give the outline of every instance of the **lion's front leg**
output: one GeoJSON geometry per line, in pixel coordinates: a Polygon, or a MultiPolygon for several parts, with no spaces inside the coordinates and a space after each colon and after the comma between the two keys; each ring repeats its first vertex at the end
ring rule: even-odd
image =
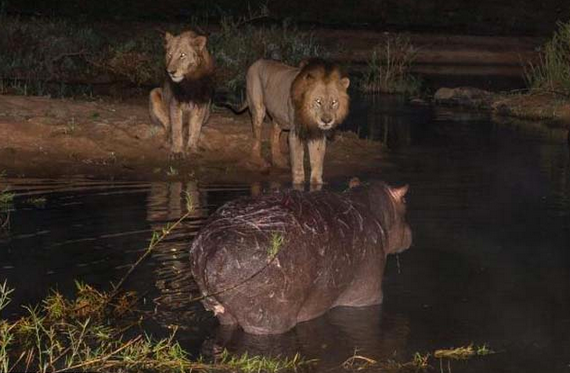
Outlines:
{"type": "Polygon", "coordinates": [[[305,180],[304,167],[304,143],[296,134],[293,128],[289,133],[289,139],[290,155],[292,174],[292,180],[293,184],[303,184],[305,180]]]}
{"type": "Polygon", "coordinates": [[[210,103],[202,105],[194,105],[190,112],[189,119],[189,138],[187,148],[191,152],[198,152],[198,145],[202,127],[208,118],[210,110],[210,103]]]}
{"type": "Polygon", "coordinates": [[[273,121],[273,125],[271,143],[272,162],[273,166],[280,168],[288,168],[288,163],[286,158],[283,154],[281,150],[280,136],[282,131],[281,126],[275,121],[273,121]]]}
{"type": "Polygon", "coordinates": [[[266,112],[266,108],[262,105],[259,104],[250,106],[253,134],[254,139],[252,148],[251,153],[251,162],[262,169],[267,169],[269,166],[268,162],[263,159],[261,148],[262,140],[262,127],[266,112]]]}
{"type": "Polygon", "coordinates": [[[182,110],[179,105],[174,102],[170,105],[169,109],[171,128],[171,151],[170,158],[175,159],[179,159],[184,157],[183,146],[183,114],[182,110]]]}
{"type": "Polygon", "coordinates": [[[324,157],[326,150],[326,137],[323,136],[322,138],[309,141],[308,145],[310,162],[311,168],[311,176],[310,181],[311,185],[318,185],[323,184],[322,176],[323,172],[324,157]]]}

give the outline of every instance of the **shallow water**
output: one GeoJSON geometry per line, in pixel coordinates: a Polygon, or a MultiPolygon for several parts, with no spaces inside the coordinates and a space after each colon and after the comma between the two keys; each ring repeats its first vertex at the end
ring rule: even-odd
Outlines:
{"type": "MultiPolygon", "coordinates": [[[[62,180],[1,179],[0,190],[7,184],[17,195],[10,212],[10,229],[0,236],[0,280],[5,278],[16,291],[8,313],[18,313],[20,304],[37,304],[52,287],[70,295],[77,279],[106,290],[120,278],[145,249],[153,231],[177,219],[186,212],[181,196],[191,194],[195,208],[189,218],[133,273],[124,286],[143,295],[148,307],[158,312],[147,328],[156,333],[167,333],[170,325],[182,326],[177,336],[184,346],[195,353],[210,354],[214,345],[222,345],[233,351],[260,354],[291,354],[299,352],[308,359],[320,359],[311,371],[343,371],[340,364],[355,353],[375,359],[410,360],[415,352],[432,353],[435,349],[485,343],[498,354],[450,364],[453,372],[565,372],[570,364],[570,165],[566,131],[539,124],[493,123],[486,114],[453,109],[410,106],[397,99],[383,97],[368,101],[353,101],[353,112],[345,127],[359,131],[360,136],[382,141],[387,148],[385,165],[376,174],[359,175],[362,179],[381,178],[395,184],[410,183],[409,218],[415,240],[411,250],[388,260],[384,284],[384,304],[380,307],[334,309],[321,318],[301,324],[284,336],[256,337],[220,330],[212,316],[188,298],[197,291],[188,271],[188,247],[207,216],[224,202],[260,189],[269,189],[271,185],[202,185],[198,183],[156,183],[92,181],[79,178],[62,180]],[[32,200],[38,197],[47,198],[43,205],[32,200]]],[[[333,180],[327,187],[338,191],[345,188],[344,180],[333,180]]]]}

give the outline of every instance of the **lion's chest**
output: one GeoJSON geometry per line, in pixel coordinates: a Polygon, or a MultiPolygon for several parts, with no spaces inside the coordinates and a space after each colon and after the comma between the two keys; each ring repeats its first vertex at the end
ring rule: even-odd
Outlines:
{"type": "Polygon", "coordinates": [[[179,108],[184,112],[186,112],[194,110],[196,106],[196,104],[192,102],[180,102],[179,104],[179,108]]]}

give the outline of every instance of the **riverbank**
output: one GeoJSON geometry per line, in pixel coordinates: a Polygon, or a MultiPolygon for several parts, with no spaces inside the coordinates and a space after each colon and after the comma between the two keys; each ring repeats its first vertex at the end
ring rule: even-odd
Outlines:
{"type": "Polygon", "coordinates": [[[441,88],[434,95],[433,100],[435,104],[459,106],[471,109],[487,110],[500,120],[510,118],[534,121],[546,121],[558,127],[566,128],[570,128],[570,100],[554,93],[543,92],[511,94],[505,93],[496,93],[471,87],[460,87],[456,88],[441,88]]]}
{"type": "MultiPolygon", "coordinates": [[[[243,182],[269,180],[287,182],[290,178],[290,170],[272,169],[262,172],[251,168],[246,164],[253,140],[249,115],[237,116],[226,110],[215,110],[203,130],[200,145],[202,150],[196,155],[190,155],[186,160],[175,162],[169,161],[169,147],[163,130],[150,123],[146,101],[142,98],[131,102],[100,100],[90,101],[4,95],[0,97],[0,170],[13,177],[56,177],[81,175],[87,177],[114,179],[158,180],[196,179],[209,182],[243,182]]],[[[328,145],[324,175],[327,180],[346,175],[355,175],[381,166],[383,149],[380,143],[359,139],[354,133],[342,132],[328,145]]],[[[268,140],[270,128],[269,124],[264,128],[263,139],[268,140]]],[[[264,146],[265,154],[269,160],[269,148],[264,146]]],[[[281,141],[287,142],[284,133],[281,141]]]]}

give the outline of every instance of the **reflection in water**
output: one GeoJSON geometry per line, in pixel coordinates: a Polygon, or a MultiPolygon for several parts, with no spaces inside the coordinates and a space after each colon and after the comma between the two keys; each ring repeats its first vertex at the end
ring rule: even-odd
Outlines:
{"type": "Polygon", "coordinates": [[[244,353],[271,356],[285,356],[292,357],[297,353],[307,359],[318,359],[318,371],[342,371],[341,364],[356,352],[361,355],[377,360],[397,357],[397,352],[401,351],[407,340],[409,333],[409,327],[406,320],[400,317],[388,317],[382,313],[381,306],[371,306],[362,308],[344,307],[338,307],[331,310],[323,316],[313,320],[297,324],[294,329],[282,335],[253,335],[247,334],[240,330],[222,327],[218,328],[217,334],[204,345],[219,352],[224,348],[237,353],[244,353]]]}
{"type": "Polygon", "coordinates": [[[194,294],[198,294],[198,288],[192,280],[190,273],[188,250],[192,239],[196,234],[208,214],[208,207],[206,199],[207,192],[201,192],[196,181],[180,182],[174,182],[162,182],[152,183],[147,199],[147,220],[150,224],[153,231],[160,232],[169,224],[173,224],[181,218],[186,217],[165,239],[155,246],[153,253],[153,259],[156,263],[154,271],[155,285],[159,295],[154,298],[156,309],[155,319],[161,326],[177,325],[183,328],[197,323],[196,312],[201,306],[196,302],[190,302],[194,294]]]}
{"type": "Polygon", "coordinates": [[[415,110],[404,109],[406,100],[402,97],[390,95],[366,95],[361,97],[357,97],[351,102],[352,108],[348,118],[343,125],[343,129],[354,131],[362,138],[379,141],[389,149],[395,149],[402,146],[407,146],[411,144],[411,131],[412,125],[426,122],[425,114],[428,108],[419,104],[415,110]]]}

